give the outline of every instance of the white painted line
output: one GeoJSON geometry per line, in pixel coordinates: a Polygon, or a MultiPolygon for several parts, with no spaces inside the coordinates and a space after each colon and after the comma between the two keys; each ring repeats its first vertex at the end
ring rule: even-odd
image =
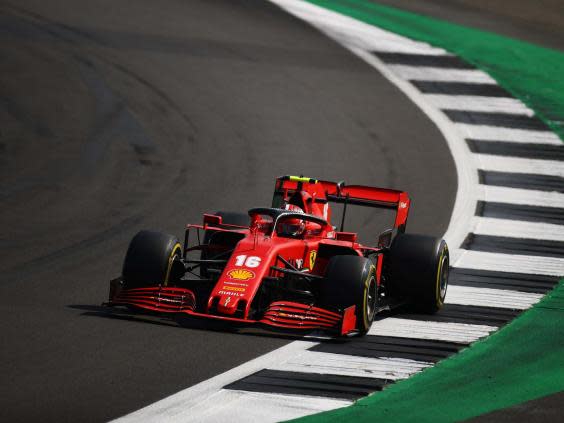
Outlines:
{"type": "Polygon", "coordinates": [[[339,43],[369,51],[420,54],[432,55],[447,54],[445,50],[441,48],[431,47],[429,44],[412,40],[381,29],[352,18],[319,7],[303,1],[289,0],[269,0],[294,15],[320,29],[332,38],[336,39],[339,43]]]}
{"type": "Polygon", "coordinates": [[[405,378],[434,364],[431,363],[399,358],[374,358],[309,351],[304,351],[302,354],[290,357],[287,361],[270,367],[270,369],[288,371],[323,374],[328,374],[396,380],[405,378]]]}
{"type": "Polygon", "coordinates": [[[476,216],[473,233],[479,234],[506,237],[534,239],[558,241],[564,241],[564,225],[551,224],[539,222],[534,222],[484,217],[480,217],[476,216]]]}
{"type": "MultiPolygon", "coordinates": [[[[214,421],[215,415],[214,408],[219,405],[226,394],[217,394],[223,387],[260,370],[270,367],[274,363],[282,362],[292,355],[298,354],[318,343],[315,342],[301,341],[295,341],[264,355],[263,355],[223,373],[179,392],[166,398],[116,420],[120,422],[131,422],[144,421],[157,422],[180,421],[214,421]],[[209,415],[211,409],[214,416],[209,415]]],[[[232,416],[226,421],[249,421],[245,412],[241,411],[241,414],[232,416]]],[[[327,408],[314,408],[320,406],[324,400],[315,402],[310,414],[327,408]]],[[[300,405],[302,411],[307,411],[308,404],[307,402],[300,405]]],[[[335,403],[328,399],[326,406],[334,408],[335,403]]],[[[222,414],[222,410],[218,408],[217,413],[222,414]]],[[[247,410],[251,414],[258,411],[247,410]]],[[[274,417],[281,420],[280,414],[274,417]]],[[[294,405],[292,409],[289,413],[299,405],[294,405]]]]}
{"type": "Polygon", "coordinates": [[[454,267],[469,268],[483,270],[524,273],[557,276],[564,276],[564,258],[533,256],[516,255],[457,249],[451,252],[451,262],[454,267]]]}
{"type": "Polygon", "coordinates": [[[495,80],[485,73],[479,70],[467,69],[458,69],[444,68],[397,65],[387,64],[388,67],[393,73],[406,80],[419,80],[439,82],[453,82],[476,83],[487,83],[496,84],[495,80]]]}
{"type": "Polygon", "coordinates": [[[510,309],[518,309],[523,310],[528,308],[539,301],[543,296],[543,294],[539,294],[488,288],[480,288],[450,285],[448,289],[445,303],[489,307],[494,307],[510,309]]]}
{"type": "Polygon", "coordinates": [[[540,191],[515,188],[493,186],[489,185],[481,185],[478,191],[478,199],[485,201],[527,205],[531,205],[560,208],[564,207],[564,194],[556,192],[540,191]]]}
{"type": "Polygon", "coordinates": [[[241,391],[220,389],[200,398],[198,402],[185,407],[163,409],[158,413],[150,412],[141,414],[133,413],[119,420],[119,422],[170,423],[182,423],[195,422],[209,423],[242,422],[272,423],[296,418],[351,405],[352,401],[327,398],[241,391]]]}
{"type": "Polygon", "coordinates": [[[511,98],[490,97],[480,96],[458,95],[434,94],[424,94],[425,98],[434,106],[440,109],[458,110],[462,111],[510,113],[520,115],[533,116],[534,112],[517,99],[511,98]]]}
{"type": "Polygon", "coordinates": [[[493,326],[443,322],[422,321],[398,318],[386,318],[381,320],[374,322],[369,332],[370,335],[377,335],[421,339],[440,340],[468,344],[487,335],[498,328],[493,326]]]}
{"type": "Polygon", "coordinates": [[[521,158],[482,154],[474,154],[477,159],[479,168],[484,170],[514,173],[536,174],[540,175],[557,176],[564,177],[564,161],[521,158]]]}
{"type": "Polygon", "coordinates": [[[502,127],[483,125],[477,125],[458,123],[454,123],[462,137],[482,140],[487,141],[492,141],[524,143],[530,143],[554,145],[562,146],[562,141],[552,132],[546,131],[506,128],[502,127]]]}

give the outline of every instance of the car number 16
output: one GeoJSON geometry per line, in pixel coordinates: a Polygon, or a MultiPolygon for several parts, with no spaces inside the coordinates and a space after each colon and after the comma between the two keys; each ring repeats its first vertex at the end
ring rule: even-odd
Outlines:
{"type": "Polygon", "coordinates": [[[235,265],[238,266],[245,266],[251,268],[255,268],[259,266],[261,262],[261,258],[257,256],[238,255],[235,259],[235,265]]]}

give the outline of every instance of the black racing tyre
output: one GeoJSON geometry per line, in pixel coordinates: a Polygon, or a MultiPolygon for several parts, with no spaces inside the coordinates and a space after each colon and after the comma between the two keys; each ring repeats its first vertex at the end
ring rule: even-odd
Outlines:
{"type": "Polygon", "coordinates": [[[322,281],[319,292],[321,305],[342,309],[355,305],[355,309],[358,331],[361,336],[367,333],[373,321],[378,302],[378,290],[374,265],[366,258],[353,255],[339,255],[331,258],[326,269],[325,280],[322,281]]]}
{"type": "Polygon", "coordinates": [[[125,287],[129,288],[159,285],[167,286],[182,276],[173,266],[174,259],[182,257],[182,248],[177,238],[171,235],[153,231],[143,230],[136,234],[130,243],[124,261],[122,274],[125,287]]]}
{"type": "Polygon", "coordinates": [[[393,241],[389,255],[389,285],[391,296],[407,298],[415,309],[427,313],[434,313],[442,308],[448,286],[449,262],[449,252],[446,242],[441,239],[428,236],[411,234],[400,234],[393,241]]]}

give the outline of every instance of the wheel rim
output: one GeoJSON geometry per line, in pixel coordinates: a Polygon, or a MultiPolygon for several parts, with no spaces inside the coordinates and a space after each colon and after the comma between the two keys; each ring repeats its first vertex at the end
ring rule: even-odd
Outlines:
{"type": "Polygon", "coordinates": [[[173,250],[169,258],[166,272],[165,279],[163,282],[163,286],[168,286],[169,284],[170,279],[170,275],[174,261],[179,258],[181,257],[181,248],[179,243],[177,243],[173,248],[173,250]]]}
{"type": "Polygon", "coordinates": [[[377,302],[377,287],[376,282],[374,276],[372,276],[369,281],[367,293],[366,306],[367,317],[369,322],[372,322],[376,308],[377,302]]]}
{"type": "Polygon", "coordinates": [[[449,263],[449,259],[446,254],[442,256],[441,271],[439,286],[439,291],[441,302],[445,298],[448,286],[449,263]]]}

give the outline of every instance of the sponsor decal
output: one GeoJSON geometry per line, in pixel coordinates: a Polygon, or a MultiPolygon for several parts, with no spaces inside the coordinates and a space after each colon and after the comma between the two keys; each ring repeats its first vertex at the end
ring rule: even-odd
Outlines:
{"type": "Polygon", "coordinates": [[[293,319],[308,320],[317,320],[317,317],[303,314],[296,314],[281,312],[279,312],[278,315],[280,317],[284,317],[293,319]]]}
{"type": "Polygon", "coordinates": [[[221,290],[217,292],[220,295],[225,295],[235,297],[243,297],[245,296],[244,293],[227,291],[223,290],[221,290]]]}
{"type": "Polygon", "coordinates": [[[222,290],[229,291],[242,292],[246,291],[246,288],[244,287],[225,286],[224,286],[223,285],[222,290]]]}
{"type": "Polygon", "coordinates": [[[233,269],[228,272],[227,271],[227,276],[232,279],[245,281],[248,280],[253,279],[255,276],[254,272],[244,269],[233,269]]]}
{"type": "Polygon", "coordinates": [[[224,284],[227,285],[240,286],[244,287],[248,287],[249,284],[245,283],[236,282],[230,281],[225,281],[224,284]]]}
{"type": "Polygon", "coordinates": [[[309,269],[312,270],[314,266],[317,255],[317,251],[316,250],[312,250],[309,255],[309,269]]]}

